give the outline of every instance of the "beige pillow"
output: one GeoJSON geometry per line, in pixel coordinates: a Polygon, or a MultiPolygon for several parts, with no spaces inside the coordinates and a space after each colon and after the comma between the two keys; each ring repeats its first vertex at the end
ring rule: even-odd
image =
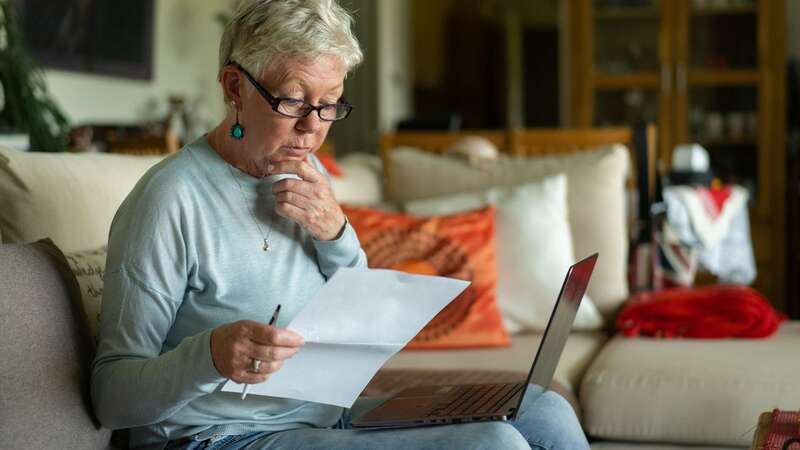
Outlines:
{"type": "Polygon", "coordinates": [[[459,158],[435,155],[411,148],[400,148],[391,152],[388,159],[390,177],[388,188],[390,200],[403,202],[500,186],[514,185],[561,173],[566,173],[568,184],[568,213],[576,259],[580,259],[595,252],[600,254],[588,292],[602,313],[608,318],[628,296],[627,277],[627,235],[625,213],[625,184],[629,158],[627,149],[622,145],[609,145],[594,150],[565,155],[529,158],[504,157],[491,164],[472,167],[459,158]]]}
{"type": "Polygon", "coordinates": [[[107,247],[105,245],[96,249],[77,252],[65,253],[64,255],[79,285],[83,308],[91,335],[97,341],[99,334],[99,324],[103,290],[103,279],[106,265],[107,247]]]}
{"type": "Polygon", "coordinates": [[[106,244],[111,221],[121,203],[142,175],[162,158],[106,154],[86,154],[23,152],[0,147],[0,234],[5,242],[28,242],[49,236],[63,251],[69,252],[96,248],[106,244]]]}

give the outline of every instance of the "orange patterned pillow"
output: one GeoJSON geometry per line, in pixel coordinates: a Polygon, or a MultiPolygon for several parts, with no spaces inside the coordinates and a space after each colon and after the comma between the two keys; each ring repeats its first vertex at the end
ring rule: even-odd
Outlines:
{"type": "Polygon", "coordinates": [[[444,276],[471,281],[471,285],[431,320],[406,347],[410,349],[427,349],[502,346],[510,344],[510,339],[503,325],[496,299],[495,215],[492,207],[454,215],[419,218],[403,214],[390,213],[368,208],[343,207],[344,211],[357,233],[371,268],[386,268],[420,274],[444,276]]]}

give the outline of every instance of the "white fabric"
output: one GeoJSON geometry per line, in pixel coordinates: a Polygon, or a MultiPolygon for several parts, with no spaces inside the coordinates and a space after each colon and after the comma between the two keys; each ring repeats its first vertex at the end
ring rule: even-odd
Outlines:
{"type": "Polygon", "coordinates": [[[606,439],[715,445],[748,446],[760,413],[775,408],[796,410],[800,404],[798,377],[800,373],[800,358],[796,357],[800,344],[800,321],[784,323],[774,336],[764,339],[674,339],[668,340],[616,337],[608,342],[591,365],[582,382],[579,396],[583,409],[584,428],[590,436],[606,439]]]}
{"type": "Polygon", "coordinates": [[[107,243],[109,228],[118,207],[141,176],[163,158],[93,153],[57,153],[23,152],[0,147],[0,233],[5,242],[28,242],[49,236],[63,252],[70,252],[97,248],[107,243]]]}
{"type": "MultiPolygon", "coordinates": [[[[712,248],[720,242],[728,231],[733,217],[746,207],[749,195],[744,187],[736,186],[732,187],[730,196],[723,204],[722,208],[717,217],[712,217],[704,204],[705,197],[698,195],[693,187],[686,186],[672,186],[664,189],[664,196],[670,203],[674,200],[681,202],[686,210],[696,237],[704,248],[712,248]]],[[[710,208],[717,208],[713,204],[710,208]]]]}
{"type": "Polygon", "coordinates": [[[743,188],[735,187],[729,199],[725,204],[718,219],[712,222],[708,216],[698,198],[684,187],[669,187],[664,189],[663,197],[667,207],[667,215],[669,224],[684,244],[691,247],[697,247],[699,251],[698,260],[699,267],[712,273],[725,283],[750,284],[755,280],[757,273],[751,238],[747,205],[747,193],[743,188]]]}
{"type": "MultiPolygon", "coordinates": [[[[512,333],[523,331],[543,331],[546,327],[566,271],[575,261],[571,234],[567,217],[567,181],[564,173],[538,181],[515,186],[498,187],[485,190],[409,202],[405,204],[406,211],[414,215],[428,216],[453,214],[481,208],[492,203],[496,208],[497,283],[497,298],[507,330],[512,333]]],[[[575,320],[574,329],[595,330],[602,327],[604,320],[589,296],[585,295],[575,320]]]]}
{"type": "Polygon", "coordinates": [[[503,157],[491,164],[483,164],[478,168],[468,165],[463,159],[435,155],[411,148],[399,148],[391,151],[385,164],[389,164],[388,194],[391,200],[403,202],[500,186],[512,185],[540,179],[545,176],[566,173],[568,182],[568,213],[575,254],[579,259],[598,251],[599,258],[587,291],[605,317],[610,317],[628,296],[627,276],[628,242],[625,206],[625,181],[629,164],[629,151],[622,145],[609,145],[590,151],[582,151],[572,154],[541,157],[503,157]]]}
{"type": "Polygon", "coordinates": [[[359,206],[373,206],[381,203],[383,199],[382,184],[382,171],[380,158],[375,155],[359,153],[348,155],[336,162],[344,173],[340,176],[331,176],[331,183],[334,194],[338,202],[359,206]]]}

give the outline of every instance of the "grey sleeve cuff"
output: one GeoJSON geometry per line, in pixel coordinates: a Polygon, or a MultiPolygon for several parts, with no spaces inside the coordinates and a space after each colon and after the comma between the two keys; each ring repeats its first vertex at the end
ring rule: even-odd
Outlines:
{"type": "Polygon", "coordinates": [[[183,373],[187,373],[190,381],[196,389],[202,392],[209,393],[214,392],[220,384],[225,382],[226,378],[222,376],[214,365],[211,350],[210,340],[213,329],[209,329],[189,338],[186,339],[177,347],[188,346],[183,352],[184,356],[182,359],[183,363],[191,367],[183,373]]]}
{"type": "Polygon", "coordinates": [[[317,256],[318,263],[323,274],[329,279],[340,267],[359,267],[363,268],[367,267],[367,260],[364,251],[361,249],[359,240],[351,224],[346,220],[345,225],[340,235],[335,239],[329,241],[315,240],[313,241],[317,256]]]}

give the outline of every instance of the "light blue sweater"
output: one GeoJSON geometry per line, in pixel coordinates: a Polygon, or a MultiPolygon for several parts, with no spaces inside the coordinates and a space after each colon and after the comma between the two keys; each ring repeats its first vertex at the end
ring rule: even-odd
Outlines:
{"type": "MultiPolygon", "coordinates": [[[[210,352],[210,333],[217,326],[244,319],[268,322],[277,304],[283,304],[277,326],[285,327],[311,297],[339,267],[366,267],[366,257],[350,224],[335,241],[316,241],[296,223],[275,215],[271,185],[275,177],[257,179],[232,168],[201,138],[155,166],[141,179],[118,210],[111,228],[100,325],[100,341],[92,373],[92,397],[96,413],[104,425],[112,429],[131,428],[131,444],[136,447],[161,449],[166,441],[199,433],[205,436],[310,427],[327,427],[338,421],[341,408],[307,402],[253,395],[242,400],[239,394],[220,392],[225,380],[214,367],[210,352]],[[262,250],[263,239],[251,212],[257,217],[271,247],[267,253],[262,250]]],[[[324,172],[317,158],[310,158],[316,167],[324,172]]]]}

